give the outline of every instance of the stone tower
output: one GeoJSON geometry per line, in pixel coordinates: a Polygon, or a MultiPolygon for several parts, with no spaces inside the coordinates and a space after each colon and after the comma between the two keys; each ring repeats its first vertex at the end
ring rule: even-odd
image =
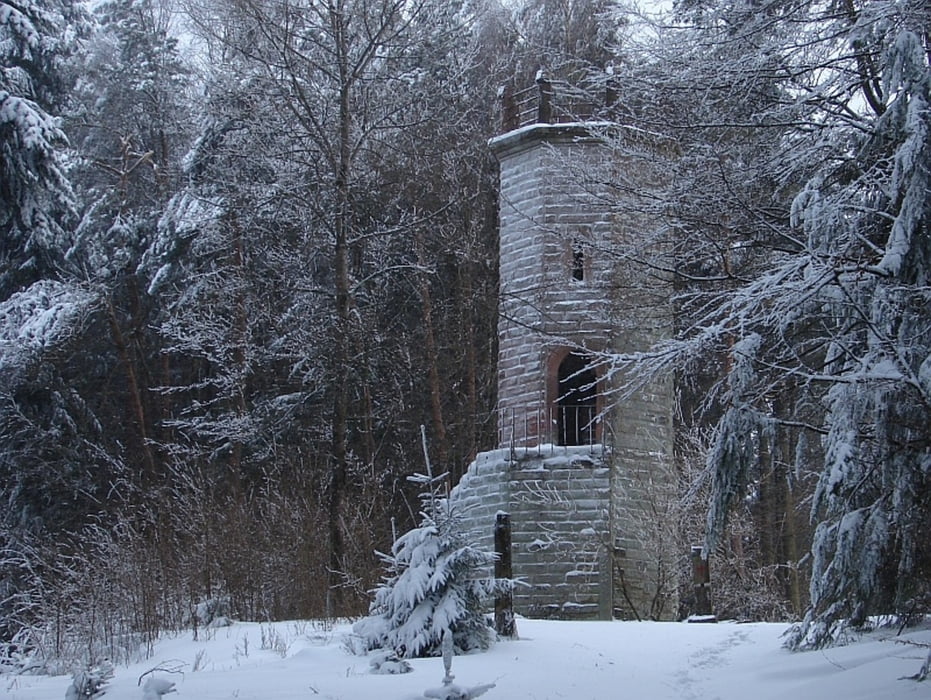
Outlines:
{"type": "MultiPolygon", "coordinates": [[[[605,122],[562,120],[550,109],[551,85],[540,85],[538,110],[526,120],[512,119],[504,133],[489,142],[500,164],[500,268],[498,405],[499,449],[479,455],[454,495],[465,508],[480,541],[490,536],[496,510],[512,514],[514,574],[530,584],[515,591],[515,604],[519,614],[585,617],[668,617],[676,615],[673,541],[672,498],[673,382],[653,383],[617,401],[610,398],[618,379],[606,377],[595,360],[598,353],[642,351],[669,330],[665,282],[622,262],[615,254],[619,245],[637,237],[637,217],[617,214],[616,199],[603,186],[625,166],[604,141],[644,137],[605,122]]],[[[644,181],[654,176],[645,168],[644,181]]]]}
{"type": "Polygon", "coordinates": [[[500,188],[499,261],[500,271],[498,393],[500,447],[552,443],[565,446],[599,444],[605,436],[599,416],[603,407],[597,385],[598,377],[587,366],[584,350],[602,351],[609,349],[611,311],[609,301],[612,270],[606,256],[597,254],[609,245],[613,227],[610,210],[575,180],[581,170],[604,155],[603,145],[582,124],[535,124],[500,135],[489,143],[500,164],[500,188]]]}

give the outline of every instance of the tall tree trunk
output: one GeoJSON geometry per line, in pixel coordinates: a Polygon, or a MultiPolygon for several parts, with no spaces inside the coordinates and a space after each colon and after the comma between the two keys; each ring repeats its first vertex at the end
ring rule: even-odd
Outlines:
{"type": "Polygon", "coordinates": [[[464,379],[466,400],[464,409],[468,440],[468,452],[465,456],[465,463],[456,465],[455,480],[458,482],[467,466],[467,462],[473,459],[478,451],[478,445],[480,428],[478,424],[478,362],[475,346],[476,334],[474,324],[473,307],[471,303],[473,296],[472,273],[464,264],[459,270],[461,298],[465,303],[461,309],[460,316],[465,324],[462,337],[465,343],[466,352],[465,357],[464,379]]]}
{"type": "MultiPolygon", "coordinates": [[[[245,348],[248,341],[248,326],[245,297],[244,282],[246,274],[245,268],[246,264],[241,228],[234,212],[231,223],[233,230],[233,265],[239,277],[237,288],[234,299],[233,360],[239,379],[234,389],[233,408],[240,419],[247,413],[246,399],[247,390],[245,384],[247,374],[245,348]]],[[[243,448],[242,440],[237,436],[232,439],[232,449],[230,464],[233,476],[233,485],[237,490],[241,484],[241,472],[243,448]]]]}
{"type": "Polygon", "coordinates": [[[798,541],[796,524],[795,499],[791,486],[786,479],[785,509],[784,547],[788,569],[787,574],[787,596],[793,611],[796,615],[800,615],[802,611],[802,598],[800,580],[798,569],[798,541]]]}
{"type": "MultiPolygon", "coordinates": [[[[440,465],[440,469],[448,471],[448,450],[446,424],[443,417],[441,384],[438,364],[439,360],[435,336],[431,294],[428,276],[422,271],[419,276],[422,316],[424,327],[425,352],[427,361],[429,391],[431,404],[431,417],[433,426],[434,442],[436,446],[436,462],[440,465]]],[[[422,229],[418,229],[415,235],[415,246],[419,265],[424,268],[426,264],[422,229]]]]}
{"type": "Polygon", "coordinates": [[[341,524],[342,503],[346,482],[349,401],[350,323],[350,285],[348,261],[350,202],[351,139],[350,70],[344,12],[343,0],[332,0],[328,9],[329,20],[336,43],[338,76],[340,83],[338,151],[335,178],[336,209],[334,222],[335,308],[335,365],[331,455],[327,502],[328,522],[327,616],[332,617],[341,612],[342,598],[338,584],[338,577],[343,568],[345,548],[341,524]]]}
{"type": "Polygon", "coordinates": [[[765,569],[773,566],[777,560],[776,546],[778,522],[779,500],[777,496],[778,488],[776,481],[776,466],[773,451],[774,446],[770,436],[762,435],[759,442],[759,454],[758,458],[761,471],[759,485],[759,493],[757,505],[758,521],[756,526],[759,539],[760,555],[759,565],[765,569]]]}
{"type": "Polygon", "coordinates": [[[122,362],[127,379],[130,398],[131,412],[137,423],[142,453],[147,474],[146,484],[153,482],[156,477],[155,470],[155,460],[152,452],[147,429],[147,421],[140,386],[133,362],[111,299],[107,298],[107,305],[108,319],[112,339],[122,362]]]}

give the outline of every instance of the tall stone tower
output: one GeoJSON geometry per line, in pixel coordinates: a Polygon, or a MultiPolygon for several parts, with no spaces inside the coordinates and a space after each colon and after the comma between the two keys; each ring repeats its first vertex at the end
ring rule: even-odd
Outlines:
{"type": "Polygon", "coordinates": [[[534,124],[508,132],[492,140],[490,146],[500,162],[500,272],[498,394],[500,446],[552,443],[563,446],[598,444],[606,437],[600,416],[603,403],[596,373],[590,368],[585,350],[602,351],[610,349],[612,268],[606,251],[615,228],[606,202],[580,184],[580,174],[605,156],[604,147],[584,124],[534,124]]]}
{"type": "Polygon", "coordinates": [[[506,124],[506,131],[489,143],[500,164],[500,266],[498,404],[499,449],[479,455],[460,484],[456,497],[467,510],[480,540],[489,536],[494,509],[510,512],[514,531],[513,558],[515,573],[530,584],[516,592],[517,611],[529,615],[665,618],[676,615],[672,460],[673,438],[673,381],[653,382],[618,400],[613,391],[623,384],[623,378],[606,374],[597,361],[599,353],[641,352],[669,332],[668,283],[627,261],[643,223],[630,209],[621,216],[616,193],[609,191],[619,176],[628,184],[655,178],[649,167],[635,173],[604,141],[638,140],[641,152],[652,147],[642,134],[601,121],[561,119],[552,109],[552,85],[539,84],[537,109],[521,120],[519,109],[506,124]]]}

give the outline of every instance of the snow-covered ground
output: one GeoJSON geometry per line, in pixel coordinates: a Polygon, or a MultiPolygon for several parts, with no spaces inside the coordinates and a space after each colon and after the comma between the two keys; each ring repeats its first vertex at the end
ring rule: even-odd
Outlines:
{"type": "MultiPolygon", "coordinates": [[[[536,621],[520,619],[518,641],[499,642],[490,652],[455,658],[452,670],[458,685],[466,687],[495,682],[482,700],[600,700],[626,697],[635,700],[913,700],[931,698],[931,680],[921,683],[903,677],[915,675],[928,655],[931,625],[896,636],[895,630],[878,631],[839,648],[794,654],[780,648],[784,625],[720,623],[716,624],[536,621]]],[[[157,666],[165,670],[144,677],[162,676],[176,683],[177,692],[165,700],[309,700],[411,700],[422,697],[425,690],[442,686],[442,659],[413,660],[413,672],[402,675],[371,675],[368,658],[349,654],[344,643],[350,626],[325,627],[315,623],[285,622],[272,624],[239,623],[200,634],[196,642],[191,632],[160,641],[153,658],[117,669],[104,697],[114,699],[141,700],[140,676],[157,666]]],[[[0,697],[15,700],[63,700],[71,678],[0,675],[0,697]]]]}

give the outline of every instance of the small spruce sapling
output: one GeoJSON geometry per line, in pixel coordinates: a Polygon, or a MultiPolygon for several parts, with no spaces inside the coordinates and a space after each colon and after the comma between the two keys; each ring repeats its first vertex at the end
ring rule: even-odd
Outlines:
{"type": "Polygon", "coordinates": [[[369,615],[354,625],[354,631],[363,641],[367,650],[392,649],[402,658],[438,655],[445,630],[451,630],[451,641],[457,651],[464,652],[489,648],[495,634],[487,624],[484,613],[485,602],[503,585],[491,576],[494,554],[475,547],[467,541],[461,519],[441,492],[447,474],[433,476],[431,464],[427,458],[427,474],[408,477],[412,481],[423,485],[421,525],[395,539],[390,555],[378,553],[387,568],[387,576],[375,591],[369,615]]]}

